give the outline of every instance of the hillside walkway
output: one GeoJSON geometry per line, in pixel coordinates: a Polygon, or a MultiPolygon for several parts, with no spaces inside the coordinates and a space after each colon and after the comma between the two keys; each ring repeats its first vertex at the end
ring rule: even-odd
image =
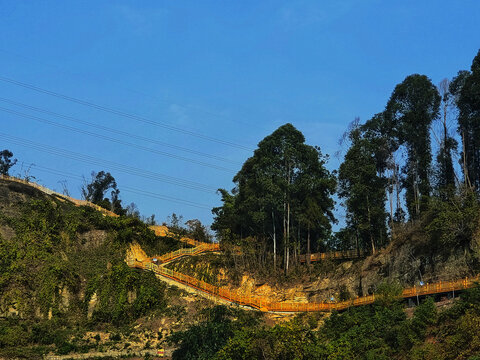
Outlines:
{"type": "MultiPolygon", "coordinates": [[[[155,264],[150,259],[137,244],[133,244],[126,258],[127,264],[131,267],[152,271],[159,276],[165,277],[208,294],[238,305],[246,306],[266,312],[305,312],[324,311],[343,310],[349,307],[365,305],[374,303],[378,298],[375,294],[340,302],[303,303],[293,302],[274,302],[265,297],[252,295],[243,295],[236,291],[216,286],[189,276],[164,267],[163,264],[155,264]]],[[[440,282],[404,289],[399,297],[406,298],[444,293],[455,291],[459,291],[476,286],[476,282],[480,280],[478,276],[474,278],[466,278],[454,281],[440,282]]]]}
{"type": "MultiPolygon", "coordinates": [[[[236,291],[216,286],[164,267],[167,263],[184,256],[193,256],[209,251],[216,251],[220,250],[219,244],[213,243],[205,243],[186,237],[180,237],[179,240],[195,247],[183,249],[153,257],[148,257],[138,244],[132,244],[126,255],[126,263],[131,267],[152,271],[158,276],[163,277],[206,294],[210,297],[221,299],[229,303],[246,306],[266,312],[305,312],[343,310],[350,307],[371,304],[378,298],[375,294],[340,302],[302,303],[292,302],[274,302],[265,297],[250,295],[243,295],[236,291]]],[[[438,294],[467,289],[476,286],[480,276],[473,278],[467,278],[451,281],[433,283],[418,287],[414,286],[403,290],[400,296],[404,298],[438,294]]],[[[96,209],[106,216],[119,216],[111,212],[87,201],[75,199],[53,191],[40,185],[17,178],[1,175],[0,179],[20,183],[31,186],[47,194],[55,196],[60,199],[69,201],[78,206],[89,206],[96,209]]],[[[311,254],[311,261],[317,261],[323,259],[341,259],[361,257],[366,255],[355,251],[339,252],[311,254]]],[[[167,236],[176,237],[166,226],[150,226],[157,236],[167,236]]],[[[300,262],[305,262],[307,258],[303,257],[300,262]]]]}

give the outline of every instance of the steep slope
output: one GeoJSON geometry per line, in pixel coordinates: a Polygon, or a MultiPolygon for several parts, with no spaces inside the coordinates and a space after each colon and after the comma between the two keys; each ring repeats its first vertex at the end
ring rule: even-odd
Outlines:
{"type": "Polygon", "coordinates": [[[150,253],[165,253],[174,251],[183,246],[179,241],[168,237],[159,238],[145,224],[134,218],[105,216],[90,206],[79,206],[28,185],[0,179],[0,356],[33,359],[49,352],[58,353],[83,352],[100,348],[122,350],[124,345],[131,349],[136,343],[142,350],[148,340],[151,347],[163,341],[162,334],[182,325],[186,309],[195,314],[195,306],[206,306],[209,302],[205,300],[194,302],[191,296],[187,296],[157,280],[154,274],[130,269],[124,262],[126,250],[132,242],[138,243],[150,253]],[[143,330],[134,332],[132,327],[139,324],[143,330]],[[109,340],[108,332],[114,335],[116,340],[109,340]],[[143,337],[144,332],[151,335],[150,339],[143,337]]]}

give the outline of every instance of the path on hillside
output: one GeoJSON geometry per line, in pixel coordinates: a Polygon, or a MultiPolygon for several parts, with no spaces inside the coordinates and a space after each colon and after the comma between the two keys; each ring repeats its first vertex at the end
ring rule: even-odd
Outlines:
{"type": "MultiPolygon", "coordinates": [[[[219,244],[204,243],[187,237],[180,237],[179,240],[195,247],[183,249],[154,257],[148,257],[138,244],[132,244],[126,255],[126,262],[131,267],[152,271],[156,274],[205,293],[211,296],[222,299],[230,303],[247,306],[263,311],[282,312],[301,312],[342,310],[352,306],[359,306],[373,303],[376,299],[375,294],[341,302],[313,303],[281,302],[273,302],[265,297],[251,295],[251,296],[242,295],[237,291],[215,286],[195,278],[164,267],[164,265],[180,257],[197,255],[209,251],[216,251],[220,250],[219,244]]],[[[462,290],[476,286],[480,276],[471,279],[467,278],[454,281],[442,282],[404,289],[401,295],[402,298],[411,298],[417,296],[430,295],[462,290]]],[[[0,179],[21,183],[35,188],[47,194],[55,196],[60,199],[69,201],[78,206],[89,206],[96,209],[106,216],[119,216],[112,212],[87,201],[75,199],[53,191],[40,185],[16,178],[2,175],[0,179]]],[[[355,258],[366,255],[355,251],[339,252],[312,254],[310,260],[355,258]]],[[[166,226],[150,226],[157,236],[171,236],[176,238],[175,234],[171,233],[166,226]]],[[[305,263],[305,255],[301,261],[305,263]]]]}
{"type": "MultiPolygon", "coordinates": [[[[236,291],[216,286],[170,269],[165,268],[162,264],[155,264],[151,260],[141,249],[138,244],[133,244],[130,250],[127,254],[127,264],[131,267],[152,271],[156,274],[189,286],[193,288],[235,304],[251,307],[265,312],[269,311],[274,312],[303,312],[324,311],[343,310],[349,307],[371,304],[378,298],[375,294],[341,302],[302,303],[292,302],[274,302],[265,297],[252,295],[243,295],[236,291]]],[[[471,279],[467,278],[454,281],[442,282],[427,284],[423,286],[404,289],[399,297],[406,298],[458,291],[473,287],[479,279],[478,275],[477,277],[471,279]]]]}

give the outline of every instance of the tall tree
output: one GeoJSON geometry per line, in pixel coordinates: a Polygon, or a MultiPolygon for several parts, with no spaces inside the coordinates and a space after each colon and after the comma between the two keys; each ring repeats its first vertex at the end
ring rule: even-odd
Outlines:
{"type": "Polygon", "coordinates": [[[186,220],[185,224],[187,227],[188,235],[192,237],[194,239],[204,242],[210,242],[212,241],[212,237],[207,227],[202,224],[200,220],[196,219],[192,219],[187,221],[186,220]]]}
{"type": "Polygon", "coordinates": [[[385,206],[386,196],[386,178],[379,176],[376,155],[376,144],[370,140],[362,136],[359,128],[354,128],[349,135],[351,146],[345,156],[344,161],[339,168],[339,195],[344,201],[347,218],[347,226],[355,236],[357,248],[370,249],[374,253],[376,248],[385,244],[387,235],[385,206]]]}
{"type": "Polygon", "coordinates": [[[386,112],[398,130],[399,141],[406,146],[408,157],[404,170],[406,175],[404,186],[406,190],[406,203],[410,218],[416,218],[420,212],[426,208],[431,191],[430,177],[431,173],[431,158],[430,131],[431,123],[439,115],[440,97],[437,89],[426,75],[414,74],[406,77],[404,81],[396,86],[387,104],[386,112]]]}
{"type": "MultiPolygon", "coordinates": [[[[394,221],[401,222],[404,217],[400,196],[401,192],[401,175],[399,169],[399,164],[396,158],[396,155],[400,147],[398,124],[395,123],[389,113],[383,112],[375,115],[363,125],[359,125],[359,119],[356,119],[356,126],[359,126],[362,136],[372,144],[375,156],[376,165],[378,176],[382,177],[387,179],[387,190],[390,215],[390,230],[394,230],[393,225],[394,221]]],[[[349,131],[348,136],[352,134],[349,131]]],[[[355,126],[351,129],[354,130],[355,126]]]]}
{"type": "Polygon", "coordinates": [[[314,234],[317,239],[322,239],[326,240],[329,236],[331,231],[331,224],[336,221],[332,211],[334,205],[334,201],[331,197],[336,186],[336,180],[325,168],[327,158],[323,156],[319,147],[312,148],[308,147],[304,152],[302,159],[300,172],[295,185],[295,206],[297,210],[297,216],[298,226],[306,227],[306,244],[307,262],[310,263],[311,243],[311,235],[314,234]]]}
{"type": "Polygon", "coordinates": [[[455,188],[455,173],[453,165],[452,153],[456,150],[458,144],[455,139],[448,134],[448,126],[447,117],[450,100],[451,95],[449,91],[449,87],[450,83],[448,79],[443,79],[438,86],[442,100],[442,138],[439,140],[440,144],[439,150],[437,156],[437,165],[435,173],[437,191],[442,198],[448,198],[452,196],[455,188]]]}
{"type": "Polygon", "coordinates": [[[12,160],[13,154],[12,152],[6,149],[0,152],[0,174],[8,176],[10,168],[14,166],[17,162],[17,158],[12,160]]]}
{"type": "Polygon", "coordinates": [[[234,243],[236,236],[234,235],[240,231],[238,231],[240,223],[236,213],[236,207],[235,203],[236,199],[236,195],[230,194],[226,189],[218,189],[218,193],[222,196],[221,200],[223,205],[212,209],[212,213],[214,216],[214,220],[211,226],[211,228],[223,242],[234,243]]]}
{"type": "Polygon", "coordinates": [[[285,124],[260,142],[252,157],[245,162],[241,169],[233,179],[236,185],[232,195],[222,192],[224,204],[222,208],[217,208],[213,210],[216,217],[211,229],[225,229],[225,220],[235,218],[229,229],[240,237],[253,236],[260,241],[272,240],[274,262],[276,262],[277,247],[283,249],[283,262],[285,271],[288,271],[291,249],[291,235],[295,224],[297,228],[295,233],[299,233],[298,225],[302,223],[299,214],[299,209],[306,204],[306,198],[313,197],[320,210],[315,212],[320,220],[315,221],[317,231],[326,233],[330,232],[330,222],[333,218],[332,210],[334,202],[331,197],[335,190],[335,180],[333,176],[325,167],[325,159],[317,148],[305,144],[305,139],[302,133],[290,124],[285,124]]]}
{"type": "Polygon", "coordinates": [[[450,90],[454,97],[454,99],[459,111],[458,118],[458,130],[459,134],[462,139],[462,159],[465,182],[473,187],[478,191],[480,190],[480,50],[479,50],[472,63],[470,72],[461,70],[453,80],[450,86],[450,90]]]}

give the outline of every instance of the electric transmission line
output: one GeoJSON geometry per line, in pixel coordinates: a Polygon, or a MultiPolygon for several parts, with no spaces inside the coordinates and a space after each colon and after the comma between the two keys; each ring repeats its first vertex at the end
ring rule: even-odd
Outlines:
{"type": "Polygon", "coordinates": [[[12,114],[17,116],[58,127],[61,128],[78,133],[87,135],[105,140],[116,143],[136,148],[145,151],[188,162],[207,167],[227,172],[234,173],[235,171],[227,168],[193,159],[188,158],[178,155],[165,152],[129,142],[104,135],[96,133],[66,125],[42,118],[37,117],[32,115],[22,113],[6,108],[0,107],[0,111],[12,114]]]}
{"type": "Polygon", "coordinates": [[[160,182],[168,183],[174,185],[208,193],[216,193],[216,189],[210,186],[196,182],[151,171],[129,166],[112,161],[106,160],[91,156],[43,144],[38,143],[25,139],[5,134],[0,132],[0,139],[12,143],[25,147],[53,155],[85,163],[91,165],[93,164],[98,166],[107,167],[111,169],[131,175],[160,182]]]}
{"type": "Polygon", "coordinates": [[[172,148],[173,149],[216,160],[237,165],[241,165],[241,163],[225,158],[218,156],[201,152],[180,146],[167,143],[154,139],[138,135],[125,131],[101,125],[83,120],[67,115],[61,114],[51,111],[15,101],[0,97],[0,101],[19,107],[54,116],[55,117],[65,119],[71,122],[88,126],[97,129],[136,139],[153,144],[172,148]]]}
{"type": "Polygon", "coordinates": [[[58,98],[109,113],[130,119],[166,129],[191,136],[239,149],[247,151],[252,151],[252,149],[246,146],[232,142],[205,135],[192,131],[173,126],[166,123],[158,122],[138,115],[115,109],[77,98],[73,97],[49,90],[33,85],[5,77],[0,76],[0,81],[25,88],[34,91],[58,98]]]}

